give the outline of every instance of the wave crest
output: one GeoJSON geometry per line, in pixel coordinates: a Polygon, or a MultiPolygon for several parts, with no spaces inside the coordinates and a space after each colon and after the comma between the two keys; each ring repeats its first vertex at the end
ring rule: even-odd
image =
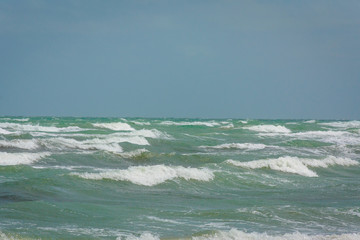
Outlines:
{"type": "Polygon", "coordinates": [[[50,155],[51,154],[46,152],[42,153],[12,153],[0,152],[0,166],[20,165],[23,164],[30,164],[41,159],[42,158],[50,155]]]}
{"type": "Polygon", "coordinates": [[[273,133],[289,133],[292,131],[287,128],[283,126],[277,125],[258,125],[254,126],[244,127],[242,128],[247,129],[249,130],[258,132],[273,133]]]}
{"type": "Polygon", "coordinates": [[[119,181],[129,181],[133,183],[138,185],[151,186],[157,185],[166,181],[171,180],[177,178],[182,178],[186,180],[211,181],[214,177],[214,175],[211,170],[205,168],[201,169],[193,168],[187,168],[180,166],[174,166],[176,167],[161,165],[155,165],[153,166],[134,166],[124,170],[107,170],[97,173],[73,173],[73,174],[85,179],[98,180],[107,179],[119,181]]]}
{"type": "Polygon", "coordinates": [[[314,159],[302,159],[302,158],[286,156],[287,157],[281,157],[276,159],[258,160],[247,162],[242,162],[231,160],[227,160],[226,162],[236,166],[252,169],[267,168],[274,170],[290,173],[292,173],[308,177],[318,177],[317,173],[309,169],[308,167],[317,167],[326,168],[329,166],[337,165],[346,166],[358,165],[360,163],[352,159],[347,158],[339,158],[332,156],[330,156],[322,160],[314,159]]]}
{"type": "Polygon", "coordinates": [[[117,131],[131,131],[136,130],[129,125],[129,124],[121,122],[114,122],[112,123],[93,123],[92,125],[96,127],[103,128],[105,128],[117,131]]]}

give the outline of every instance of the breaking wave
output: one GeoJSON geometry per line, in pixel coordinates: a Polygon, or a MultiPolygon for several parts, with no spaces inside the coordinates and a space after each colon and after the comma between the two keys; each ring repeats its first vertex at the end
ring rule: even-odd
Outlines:
{"type": "Polygon", "coordinates": [[[42,153],[12,153],[0,152],[0,165],[3,166],[15,165],[26,164],[30,164],[39,160],[42,158],[50,155],[51,154],[46,152],[42,153]]]}
{"type": "Polygon", "coordinates": [[[289,133],[292,131],[287,128],[283,126],[277,125],[258,125],[254,126],[244,127],[242,128],[247,129],[249,130],[258,132],[273,133],[289,133]]]}
{"type": "Polygon", "coordinates": [[[18,148],[32,150],[37,148],[40,146],[34,141],[36,140],[29,140],[25,139],[23,140],[19,139],[15,139],[10,141],[0,140],[0,149],[1,147],[6,148],[18,148]]]}
{"type": "Polygon", "coordinates": [[[204,122],[197,121],[191,122],[178,122],[168,121],[164,121],[159,124],[164,125],[171,126],[169,125],[182,126],[203,126],[212,127],[219,126],[220,124],[214,121],[204,122]]]}
{"type": "Polygon", "coordinates": [[[200,148],[220,149],[239,149],[254,150],[258,150],[266,148],[266,145],[262,144],[246,143],[227,143],[229,144],[224,144],[213,146],[200,146],[200,148]]]}
{"type": "Polygon", "coordinates": [[[76,126],[72,126],[60,128],[52,126],[44,126],[27,124],[11,123],[6,122],[4,123],[0,123],[0,127],[3,128],[9,128],[13,130],[22,131],[28,131],[49,132],[75,132],[85,130],[76,126]]]}
{"type": "Polygon", "coordinates": [[[92,125],[96,127],[103,128],[105,128],[117,131],[131,131],[136,130],[129,125],[130,124],[119,122],[114,122],[112,123],[93,123],[92,125]]]}
{"type": "Polygon", "coordinates": [[[322,125],[338,128],[360,128],[360,121],[340,121],[336,122],[332,122],[320,123],[320,125],[322,125]]]}
{"type": "Polygon", "coordinates": [[[360,162],[347,158],[339,158],[330,156],[322,160],[314,159],[309,159],[294,157],[287,156],[274,159],[258,160],[247,162],[242,162],[231,160],[227,160],[226,162],[231,164],[237,166],[250,169],[269,168],[273,170],[296,174],[308,177],[318,177],[317,173],[309,169],[308,167],[312,167],[316,168],[317,167],[326,168],[329,166],[337,165],[346,166],[358,165],[360,162]]]}
{"type": "Polygon", "coordinates": [[[85,179],[98,180],[106,179],[120,181],[128,181],[138,185],[153,186],[164,182],[170,180],[177,178],[181,178],[187,180],[209,181],[213,179],[214,175],[211,170],[205,168],[201,169],[193,168],[187,168],[180,166],[175,166],[156,165],[152,166],[134,166],[124,170],[105,170],[101,172],[97,173],[73,173],[73,174],[85,179]]]}
{"type": "Polygon", "coordinates": [[[0,134],[5,135],[12,134],[12,132],[10,132],[4,129],[0,128],[0,134]]]}
{"type": "MultiPolygon", "coordinates": [[[[276,235],[272,235],[265,233],[259,233],[253,232],[249,233],[238,230],[233,228],[227,231],[211,231],[211,233],[205,233],[197,234],[193,236],[186,238],[176,238],[179,240],[234,240],[360,240],[360,234],[358,233],[332,234],[326,235],[314,235],[299,233],[300,232],[282,234],[276,235]]],[[[160,240],[160,236],[150,233],[146,232],[137,237],[133,235],[126,237],[126,240],[160,240]]],[[[120,240],[124,238],[118,237],[117,240],[120,240]]]]}

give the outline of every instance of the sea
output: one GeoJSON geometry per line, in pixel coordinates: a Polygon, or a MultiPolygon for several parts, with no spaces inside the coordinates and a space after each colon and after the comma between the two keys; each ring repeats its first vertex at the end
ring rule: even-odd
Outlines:
{"type": "Polygon", "coordinates": [[[92,118],[70,117],[0,117],[0,239],[103,239],[126,240],[190,239],[197,240],[258,239],[265,240],[302,239],[360,239],[360,121],[321,120],[187,119],[157,118],[92,118]]]}

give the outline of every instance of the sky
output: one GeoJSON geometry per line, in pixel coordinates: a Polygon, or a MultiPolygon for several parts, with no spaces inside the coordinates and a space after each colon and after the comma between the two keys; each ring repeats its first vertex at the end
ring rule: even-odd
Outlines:
{"type": "Polygon", "coordinates": [[[228,0],[106,0],[72,0],[52,1],[34,0],[22,1],[0,0],[0,116],[74,116],[107,117],[243,118],[282,119],[360,119],[360,2],[356,0],[252,1],[228,0]]]}

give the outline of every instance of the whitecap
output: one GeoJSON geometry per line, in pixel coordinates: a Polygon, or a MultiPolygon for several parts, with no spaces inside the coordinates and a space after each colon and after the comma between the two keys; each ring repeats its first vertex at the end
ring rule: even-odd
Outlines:
{"type": "Polygon", "coordinates": [[[335,122],[330,122],[320,123],[320,125],[322,125],[338,128],[360,128],[360,121],[339,121],[335,122]]]}
{"type": "Polygon", "coordinates": [[[266,148],[266,145],[262,144],[246,143],[226,143],[228,144],[224,144],[212,146],[200,146],[200,148],[204,148],[219,149],[242,149],[253,150],[257,150],[266,148]]]}
{"type": "Polygon", "coordinates": [[[255,232],[249,233],[238,230],[234,228],[228,231],[216,231],[215,233],[205,234],[198,236],[194,236],[190,238],[193,240],[233,240],[237,239],[256,240],[360,240],[360,234],[358,233],[339,234],[315,235],[310,235],[297,232],[292,233],[288,233],[280,235],[270,235],[266,233],[259,233],[255,232]]]}
{"type": "Polygon", "coordinates": [[[146,122],[134,121],[130,121],[133,123],[137,125],[142,125],[140,126],[147,125],[151,125],[150,122],[146,122]]]}
{"type": "Polygon", "coordinates": [[[36,142],[36,140],[22,139],[17,139],[15,140],[8,141],[4,140],[0,140],[0,147],[9,147],[25,149],[32,150],[38,148],[39,146],[36,142]]]}
{"type": "Polygon", "coordinates": [[[229,124],[222,126],[219,128],[226,129],[230,129],[234,128],[234,124],[233,123],[229,123],[229,124]]]}
{"type": "Polygon", "coordinates": [[[51,149],[55,149],[62,150],[71,149],[92,150],[99,150],[111,152],[116,153],[120,153],[123,151],[121,146],[116,142],[109,141],[103,140],[97,138],[83,141],[79,141],[74,139],[68,138],[59,137],[57,138],[46,139],[42,141],[42,144],[51,149]]]}
{"type": "Polygon", "coordinates": [[[0,123],[0,127],[3,128],[8,128],[19,131],[30,131],[49,132],[75,132],[85,130],[76,126],[72,126],[60,128],[52,126],[44,126],[27,124],[11,123],[6,122],[4,123],[0,123]]]}
{"type": "Polygon", "coordinates": [[[42,158],[50,155],[51,154],[46,152],[40,153],[12,153],[0,152],[0,165],[3,166],[15,165],[26,164],[30,164],[39,160],[42,158]]]}
{"type": "Polygon", "coordinates": [[[275,159],[258,160],[247,162],[242,162],[231,160],[227,160],[226,162],[236,166],[252,169],[266,168],[270,168],[270,169],[284,172],[297,174],[308,177],[318,177],[317,173],[309,169],[308,167],[312,167],[316,168],[317,167],[326,168],[329,166],[337,165],[346,166],[351,166],[360,164],[356,161],[348,158],[339,158],[331,156],[321,160],[315,159],[307,159],[295,157],[286,156],[275,159]]]}
{"type": "Polygon", "coordinates": [[[200,169],[187,167],[177,166],[153,165],[155,166],[134,166],[127,169],[121,170],[105,170],[98,173],[74,173],[71,175],[76,175],[82,178],[96,180],[108,179],[112,180],[121,181],[129,181],[137,185],[152,186],[163,183],[168,180],[172,180],[176,178],[181,178],[187,180],[209,181],[213,179],[214,175],[211,170],[204,168],[200,169]]]}
{"type": "MultiPolygon", "coordinates": [[[[139,236],[138,237],[133,235],[128,236],[127,235],[126,240],[160,240],[159,236],[151,234],[151,233],[146,232],[144,233],[143,233],[139,236]]],[[[116,239],[117,240],[122,240],[123,238],[121,236],[116,239]]]]}
{"type": "Polygon", "coordinates": [[[220,124],[214,121],[206,121],[202,122],[198,121],[190,122],[183,122],[185,121],[179,122],[168,121],[164,121],[159,124],[163,125],[167,125],[184,126],[203,126],[212,127],[219,126],[220,124]]]}
{"type": "Polygon", "coordinates": [[[113,122],[111,123],[93,123],[92,125],[96,127],[103,128],[105,128],[117,131],[131,131],[136,130],[129,125],[129,124],[121,122],[113,122]]]}
{"type": "Polygon", "coordinates": [[[292,131],[287,128],[283,126],[277,125],[257,125],[253,126],[245,127],[242,128],[247,129],[249,130],[258,132],[273,133],[289,133],[292,131]]]}
{"type": "Polygon", "coordinates": [[[11,134],[13,133],[4,129],[0,128],[0,134],[6,135],[11,134]]]}
{"type": "Polygon", "coordinates": [[[142,156],[144,153],[148,153],[149,151],[147,149],[141,148],[143,149],[137,149],[132,151],[120,153],[118,155],[122,156],[120,157],[129,158],[134,158],[142,156]]]}

